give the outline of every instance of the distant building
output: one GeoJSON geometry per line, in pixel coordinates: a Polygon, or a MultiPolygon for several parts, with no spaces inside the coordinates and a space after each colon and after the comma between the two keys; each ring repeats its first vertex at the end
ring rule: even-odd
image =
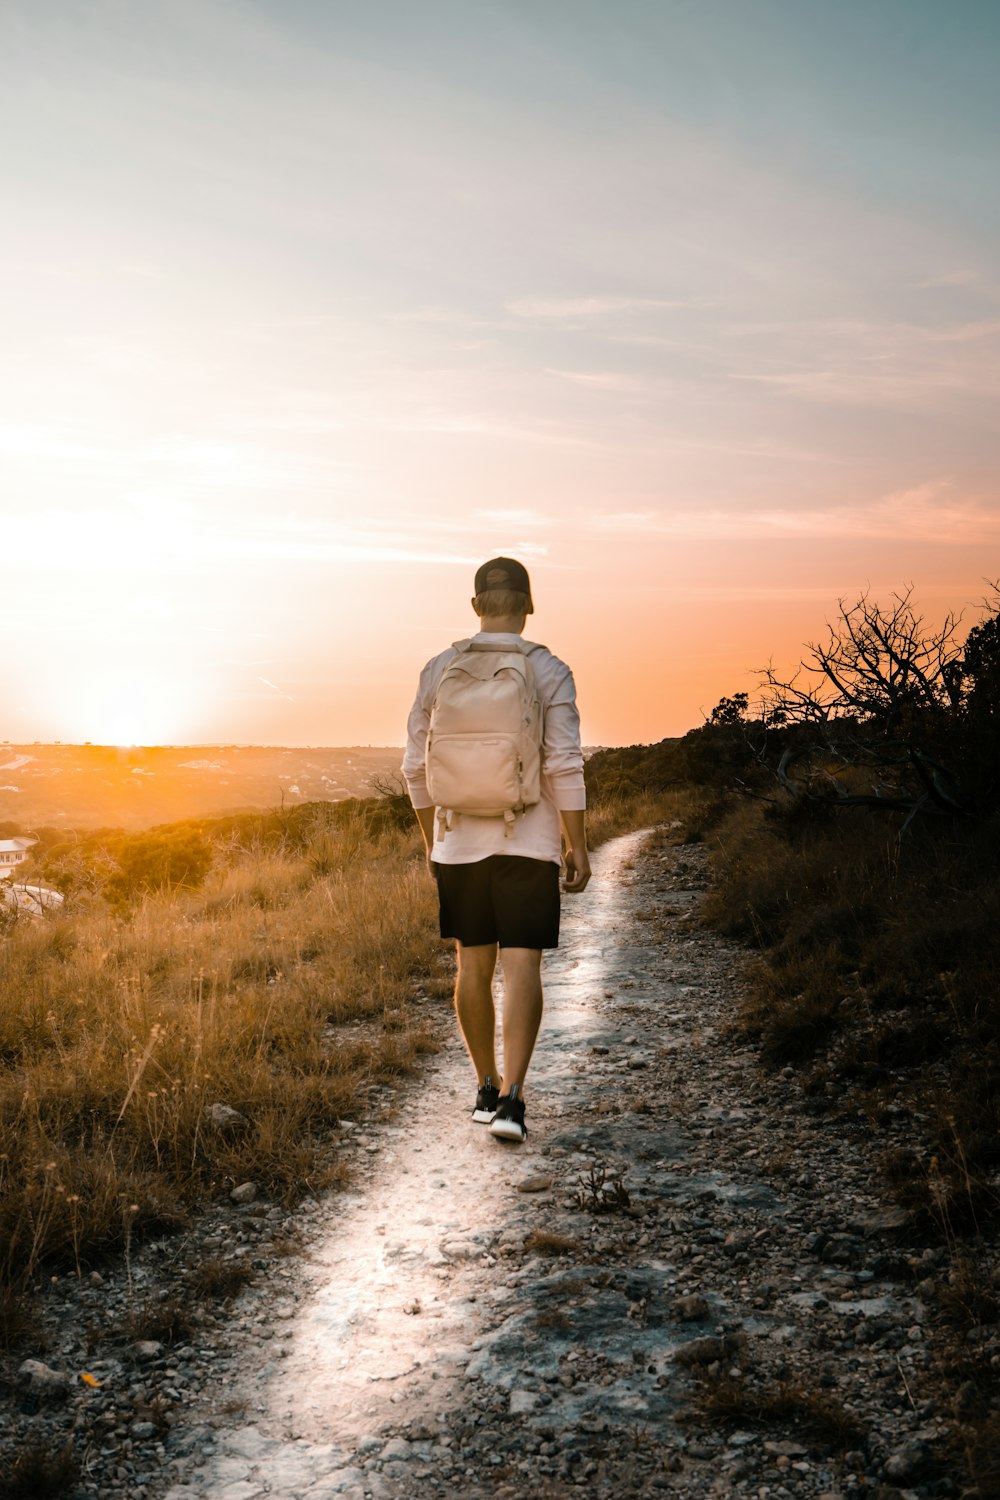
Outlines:
{"type": "Polygon", "coordinates": [[[0,839],[0,879],[10,878],[16,866],[23,862],[27,857],[28,851],[37,843],[36,839],[28,837],[17,837],[8,839],[0,839]]]}

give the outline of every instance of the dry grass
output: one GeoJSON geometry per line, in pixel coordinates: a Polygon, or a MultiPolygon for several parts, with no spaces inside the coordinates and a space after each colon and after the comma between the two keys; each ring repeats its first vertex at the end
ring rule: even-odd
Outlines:
{"type": "MultiPolygon", "coordinates": [[[[734,803],[712,834],[714,880],[706,911],[713,925],[757,947],[740,1028],[758,1040],[766,1064],[798,1063],[806,1093],[832,1094],[864,1115],[873,1131],[889,1135],[879,1161],[887,1193],[908,1210],[914,1231],[945,1248],[947,1270],[934,1284],[928,1305],[939,1359],[942,1405],[954,1413],[945,1471],[985,1495],[997,1493],[1000,1451],[994,1368],[966,1368],[982,1327],[993,1327],[999,1314],[989,1230],[1000,1214],[996,1169],[1000,1156],[1000,1013],[994,1001],[1000,954],[1000,865],[995,817],[961,825],[911,829],[903,839],[892,819],[863,813],[824,812],[782,801],[734,803]],[[907,1121],[907,1139],[901,1140],[895,1119],[907,1121]],[[950,1370],[948,1350],[958,1348],[960,1357],[950,1370]]],[[[782,1414],[782,1402],[741,1385],[703,1392],[705,1410],[722,1420],[761,1420],[782,1414]]]]}
{"type": "Polygon", "coordinates": [[[982,1422],[970,1424],[961,1429],[961,1439],[969,1481],[976,1488],[968,1493],[986,1497],[1000,1494],[1000,1413],[994,1412],[982,1422]]]}
{"type": "Polygon", "coordinates": [[[50,1449],[39,1441],[24,1447],[17,1455],[9,1471],[0,1476],[0,1500],[61,1500],[73,1493],[80,1474],[80,1465],[73,1452],[72,1436],[63,1445],[50,1449]]]}
{"type": "Polygon", "coordinates": [[[994,825],[911,829],[904,840],[890,818],[808,809],[789,799],[772,804],[738,802],[712,834],[714,882],[704,910],[711,924],[757,947],[741,1026],[759,1041],[765,1063],[794,1063],[821,1073],[838,1088],[854,1086],[873,1124],[886,1117],[887,1105],[900,1102],[930,1121],[913,1163],[887,1158],[886,1176],[900,1201],[945,1232],[979,1232],[1000,1207],[993,1178],[1000,1155],[1000,1012],[992,1001],[1000,955],[1000,866],[994,825]]]}
{"type": "Polygon", "coordinates": [[[952,1255],[947,1278],[936,1288],[935,1301],[937,1308],[948,1325],[964,1334],[987,1325],[995,1325],[1000,1319],[1000,1301],[994,1288],[984,1276],[984,1264],[968,1252],[952,1255]]]}
{"type": "Polygon", "coordinates": [[[623,1179],[627,1172],[627,1167],[617,1172],[606,1169],[603,1165],[592,1164],[587,1175],[581,1175],[575,1196],[576,1204],[580,1209],[596,1214],[607,1214],[617,1212],[628,1212],[631,1207],[631,1198],[623,1179]]]}
{"type": "Polygon", "coordinates": [[[524,1248],[541,1255],[554,1256],[570,1255],[578,1249],[577,1242],[568,1236],[540,1229],[534,1229],[525,1237],[524,1248]]]}
{"type": "Polygon", "coordinates": [[[715,801],[699,790],[686,785],[658,791],[627,791],[602,795],[591,801],[587,816],[588,840],[592,849],[614,837],[642,828],[678,824],[668,835],[672,842],[699,842],[710,820],[715,801]]]}
{"type": "Polygon", "coordinates": [[[232,1298],[255,1280],[255,1272],[252,1266],[244,1261],[212,1256],[199,1261],[185,1276],[185,1284],[197,1297],[232,1298]]]}
{"type": "Polygon", "coordinates": [[[199,1325],[199,1321],[195,1305],[190,1298],[176,1294],[163,1300],[146,1299],[132,1308],[126,1322],[124,1330],[130,1341],[149,1340],[171,1345],[187,1341],[196,1335],[199,1325]]]}
{"type": "Polygon", "coordinates": [[[817,1387],[788,1382],[762,1382],[745,1375],[725,1375],[713,1380],[705,1380],[697,1385],[692,1398],[696,1418],[710,1425],[748,1425],[768,1427],[774,1425],[793,1431],[820,1451],[832,1453],[856,1447],[865,1437],[864,1427],[827,1392],[817,1387]]]}
{"type": "Polygon", "coordinates": [[[450,986],[434,932],[433,893],[412,835],[386,830],[364,843],[356,827],[323,830],[296,850],[221,848],[201,891],[147,894],[126,910],[111,910],[93,895],[68,903],[68,914],[42,923],[17,922],[4,933],[5,994],[0,1016],[0,1310],[9,1337],[17,1332],[24,1294],[45,1267],[81,1270],[107,1252],[126,1252],[143,1234],[182,1223],[193,1207],[251,1177],[267,1192],[290,1197],[337,1180],[330,1130],[340,1117],[358,1111],[371,1085],[409,1072],[434,1039],[414,995],[440,995],[450,986]],[[244,1119],[236,1130],[216,1129],[208,1112],[215,1103],[226,1103],[244,1119]]]}

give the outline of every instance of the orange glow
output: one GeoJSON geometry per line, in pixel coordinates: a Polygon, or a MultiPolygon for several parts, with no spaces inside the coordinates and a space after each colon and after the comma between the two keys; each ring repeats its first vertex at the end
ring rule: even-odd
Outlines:
{"type": "Polygon", "coordinates": [[[955,26],[944,7],[920,7],[904,48],[871,6],[777,7],[593,5],[578,26],[571,6],[475,7],[459,29],[448,6],[419,7],[419,24],[379,25],[376,6],[294,6],[129,6],[23,6],[4,50],[2,102],[17,133],[0,278],[0,592],[6,629],[0,739],[292,745],[399,744],[421,663],[476,625],[468,604],[476,564],[499,551],[521,558],[532,572],[538,612],[528,630],[573,665],[587,742],[617,745],[685,732],[769,660],[791,665],[844,599],[912,587],[928,618],[975,603],[1000,570],[998,261],[983,213],[995,190],[996,91],[986,6],[975,25],[955,26]]]}

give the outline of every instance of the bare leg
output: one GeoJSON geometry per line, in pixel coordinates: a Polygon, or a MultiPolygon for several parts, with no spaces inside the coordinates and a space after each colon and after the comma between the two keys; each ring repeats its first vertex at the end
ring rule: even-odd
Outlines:
{"type": "Polygon", "coordinates": [[[489,1076],[496,1081],[498,1077],[495,1049],[496,1020],[492,984],[497,955],[497,944],[467,946],[456,943],[458,970],[455,991],[455,1006],[459,1027],[476,1071],[479,1085],[489,1076]]]}
{"type": "Polygon", "coordinates": [[[503,948],[501,956],[504,974],[503,1040],[504,1066],[502,1092],[508,1093],[512,1085],[519,1084],[522,1094],[525,1076],[529,1065],[542,1018],[543,1000],[540,968],[542,955],[541,949],[503,948]]]}

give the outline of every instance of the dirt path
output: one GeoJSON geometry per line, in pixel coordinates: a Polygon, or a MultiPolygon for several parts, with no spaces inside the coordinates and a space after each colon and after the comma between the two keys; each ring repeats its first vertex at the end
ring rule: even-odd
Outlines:
{"type": "Polygon", "coordinates": [[[924,1253],[919,1245],[893,1246],[900,1229],[880,1209],[864,1151],[786,1076],[763,1082],[752,1057],[724,1034],[744,958],[691,920],[703,883],[703,854],[660,835],[629,835],[598,851],[594,884],[579,902],[566,901],[563,947],[546,961],[546,1020],[530,1082],[527,1144],[505,1148],[471,1122],[470,1068],[457,1042],[447,1045],[389,1123],[354,1133],[354,1152],[370,1159],[364,1190],[313,1209],[306,1260],[258,1261],[264,1279],[237,1303],[211,1380],[192,1348],[154,1358],[145,1380],[178,1398],[155,1474],[142,1474],[143,1494],[171,1500],[246,1500],[346,1496],[353,1500],[470,1496],[661,1495],[847,1496],[892,1483],[906,1496],[949,1492],[921,1484],[940,1434],[933,1412],[910,1399],[930,1359],[907,1264],[924,1253]],[[696,1385],[728,1395],[729,1413],[702,1423],[696,1385]]]}

